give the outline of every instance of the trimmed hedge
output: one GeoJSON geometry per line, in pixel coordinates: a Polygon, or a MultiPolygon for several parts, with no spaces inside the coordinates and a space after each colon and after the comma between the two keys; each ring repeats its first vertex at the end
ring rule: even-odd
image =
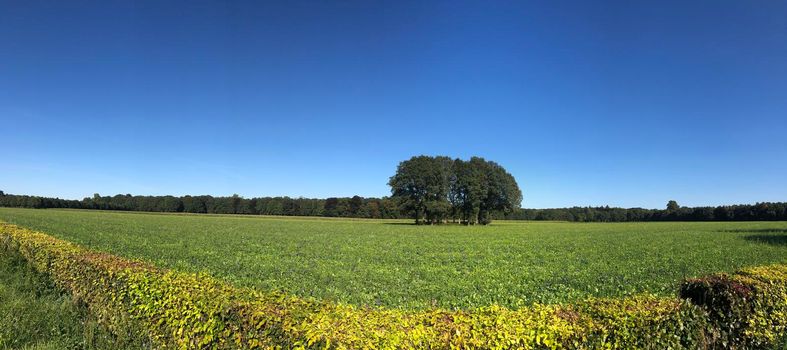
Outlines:
{"type": "MultiPolygon", "coordinates": [[[[390,349],[422,348],[433,349],[568,349],[694,349],[711,347],[721,331],[712,327],[718,319],[709,320],[705,311],[684,300],[645,295],[622,299],[591,299],[571,305],[534,305],[516,310],[495,306],[455,311],[436,309],[416,311],[363,307],[301,298],[277,292],[264,292],[234,287],[204,274],[189,274],[158,268],[152,265],[90,250],[44,234],[0,222],[0,245],[6,250],[18,251],[38,271],[49,276],[58,286],[68,291],[81,302],[112,332],[138,334],[154,348],[185,349],[275,348],[390,349]]],[[[765,343],[784,330],[784,270],[778,270],[782,279],[758,279],[760,270],[752,269],[740,280],[757,281],[756,295],[765,288],[759,284],[782,283],[781,287],[769,287],[768,291],[781,290],[781,300],[771,293],[752,308],[755,315],[742,321],[748,327],[740,334],[765,343]],[[777,323],[770,319],[774,311],[781,312],[777,323]]]]}
{"type": "Polygon", "coordinates": [[[787,265],[772,265],[742,269],[732,274],[717,274],[701,278],[686,280],[681,287],[680,295],[694,303],[703,307],[708,313],[714,331],[708,335],[714,342],[725,347],[758,348],[769,348],[785,339],[787,335],[787,265]]]}

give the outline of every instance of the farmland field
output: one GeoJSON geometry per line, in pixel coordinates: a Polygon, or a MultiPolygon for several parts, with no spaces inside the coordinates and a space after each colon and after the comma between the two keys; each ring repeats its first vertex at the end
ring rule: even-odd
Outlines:
{"type": "Polygon", "coordinates": [[[735,269],[745,266],[787,262],[787,222],[633,223],[494,222],[491,226],[416,226],[403,221],[278,217],[190,215],[60,210],[43,210],[0,208],[0,220],[42,231],[92,248],[184,271],[205,272],[237,285],[266,290],[283,290],[297,295],[357,304],[405,308],[423,308],[431,306],[466,308],[495,303],[511,307],[538,302],[547,303],[568,302],[592,296],[614,297],[646,292],[662,295],[674,295],[681,278],[735,269]]]}

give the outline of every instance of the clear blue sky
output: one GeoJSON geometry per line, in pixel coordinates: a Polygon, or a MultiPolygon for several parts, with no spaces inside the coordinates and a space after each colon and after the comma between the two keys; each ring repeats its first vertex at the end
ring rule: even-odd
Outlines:
{"type": "Polygon", "coordinates": [[[594,205],[663,207],[670,198],[684,205],[711,205],[787,200],[787,1],[509,1],[153,1],[5,1],[0,4],[0,191],[75,198],[99,194],[193,194],[308,197],[389,195],[387,183],[398,162],[414,155],[482,156],[500,163],[515,176],[524,192],[524,207],[554,207],[594,205]]]}

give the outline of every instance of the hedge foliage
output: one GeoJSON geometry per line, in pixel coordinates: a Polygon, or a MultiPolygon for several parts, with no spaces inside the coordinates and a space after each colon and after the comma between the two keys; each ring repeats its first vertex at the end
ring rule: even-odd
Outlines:
{"type": "Polygon", "coordinates": [[[733,274],[716,274],[702,278],[686,280],[683,284],[680,291],[681,296],[704,308],[708,313],[710,321],[715,327],[709,336],[717,343],[725,347],[756,348],[769,348],[782,341],[787,334],[787,265],[773,265],[741,269],[733,274]]]}
{"type": "MultiPolygon", "coordinates": [[[[181,273],[95,251],[37,232],[0,222],[0,243],[4,249],[19,252],[38,271],[46,275],[82,303],[112,332],[137,334],[152,348],[176,349],[287,348],[360,349],[374,348],[385,349],[425,348],[430,349],[681,349],[711,348],[725,331],[712,326],[731,320],[723,318],[708,318],[706,311],[684,300],[645,295],[622,299],[591,299],[571,305],[535,305],[515,310],[495,306],[456,311],[437,309],[414,311],[363,307],[301,298],[277,292],[264,292],[234,287],[207,275],[181,273]]],[[[752,339],[749,343],[764,344],[785,330],[785,267],[745,270],[732,278],[752,288],[751,295],[759,298],[739,302],[755,304],[738,315],[738,303],[732,319],[746,326],[731,339],[752,339]]]]}

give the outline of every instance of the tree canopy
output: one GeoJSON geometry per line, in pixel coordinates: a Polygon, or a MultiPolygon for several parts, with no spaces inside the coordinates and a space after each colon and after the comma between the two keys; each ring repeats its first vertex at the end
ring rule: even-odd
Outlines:
{"type": "Polygon", "coordinates": [[[522,194],[513,176],[497,163],[478,157],[473,157],[468,161],[441,156],[422,156],[413,157],[400,163],[395,174],[389,181],[393,199],[397,200],[403,211],[409,214],[418,223],[436,224],[451,221],[467,224],[489,224],[494,213],[508,213],[521,207],[522,194]]]}

